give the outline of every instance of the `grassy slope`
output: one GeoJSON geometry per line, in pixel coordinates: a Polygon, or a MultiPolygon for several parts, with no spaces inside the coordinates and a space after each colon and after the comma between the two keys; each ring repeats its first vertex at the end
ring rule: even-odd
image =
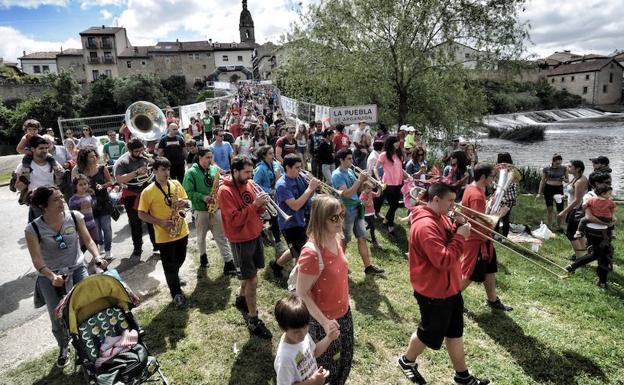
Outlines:
{"type": "MultiPolygon", "coordinates": [[[[623,257],[616,257],[616,271],[610,275],[611,285],[608,291],[601,291],[595,285],[594,267],[580,269],[572,279],[559,280],[523,260],[499,248],[500,271],[498,275],[499,294],[516,309],[509,314],[493,313],[483,305],[484,291],[479,285],[466,290],[465,339],[468,365],[473,371],[494,380],[498,384],[624,384],[621,326],[624,322],[624,279],[621,269],[623,257]]],[[[164,295],[134,311],[147,333],[146,342],[162,363],[165,373],[177,384],[271,384],[275,382],[272,361],[278,338],[278,328],[270,313],[275,302],[285,294],[285,279],[277,282],[266,272],[260,272],[259,299],[261,315],[275,335],[271,342],[250,338],[240,314],[232,305],[238,281],[219,276],[221,265],[213,244],[211,259],[213,266],[207,274],[191,281],[186,289],[192,303],[189,311],[174,311],[164,295]]],[[[375,261],[387,270],[386,278],[365,278],[354,243],[348,249],[351,265],[350,286],[356,338],[354,362],[349,384],[407,384],[406,380],[396,367],[395,360],[403,350],[418,321],[419,313],[411,292],[404,255],[406,244],[403,231],[397,242],[390,242],[382,231],[381,238],[385,252],[374,252],[375,261]]],[[[51,352],[40,359],[23,364],[0,383],[31,384],[80,384],[81,377],[68,368],[63,376],[51,369],[57,352],[51,352]]],[[[445,350],[427,351],[421,358],[422,372],[431,384],[449,384],[452,372],[445,350]]],[[[543,201],[536,202],[531,198],[521,197],[520,206],[514,209],[512,222],[536,225],[544,215],[543,201]]],[[[560,237],[547,243],[542,249],[542,254],[552,256],[562,265],[568,263],[562,257],[571,253],[568,242],[560,237]]],[[[616,241],[616,250],[622,250],[624,241],[621,235],[616,241]]],[[[267,249],[267,259],[274,251],[267,249]]]]}

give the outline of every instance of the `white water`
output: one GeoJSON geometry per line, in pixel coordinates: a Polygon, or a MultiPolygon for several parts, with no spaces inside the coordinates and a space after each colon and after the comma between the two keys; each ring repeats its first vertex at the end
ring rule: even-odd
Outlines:
{"type": "Polygon", "coordinates": [[[532,125],[547,125],[551,123],[567,121],[578,119],[586,119],[597,118],[612,114],[602,112],[589,108],[577,108],[573,109],[551,110],[522,112],[510,114],[490,115],[484,118],[483,122],[485,126],[500,129],[510,129],[532,125]]]}

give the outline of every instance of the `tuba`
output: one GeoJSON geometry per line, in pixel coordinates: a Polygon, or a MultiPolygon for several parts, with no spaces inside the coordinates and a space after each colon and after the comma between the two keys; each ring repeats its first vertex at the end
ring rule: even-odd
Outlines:
{"type": "Polygon", "coordinates": [[[143,101],[138,101],[131,104],[127,109],[125,113],[125,123],[133,136],[147,142],[155,141],[161,138],[166,132],[167,128],[165,115],[159,107],[149,102],[143,101]]]}
{"type": "Polygon", "coordinates": [[[519,182],[522,178],[521,173],[511,164],[502,163],[495,166],[498,171],[498,179],[496,183],[496,189],[490,202],[489,208],[488,206],[486,210],[487,214],[495,214],[499,212],[503,204],[504,197],[512,183],[519,182]]]}

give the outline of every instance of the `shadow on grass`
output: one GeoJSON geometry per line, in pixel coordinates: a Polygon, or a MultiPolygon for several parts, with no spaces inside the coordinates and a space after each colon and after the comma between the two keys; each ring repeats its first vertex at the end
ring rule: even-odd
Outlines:
{"type": "Polygon", "coordinates": [[[197,275],[197,283],[194,291],[189,297],[189,301],[192,306],[198,308],[203,314],[210,314],[227,308],[229,304],[231,292],[230,283],[231,277],[223,275],[214,280],[209,279],[206,268],[199,268],[197,275]]]}
{"type": "Polygon", "coordinates": [[[275,373],[273,365],[274,357],[272,351],[273,349],[271,340],[264,340],[255,337],[251,337],[241,349],[236,358],[232,366],[230,376],[229,385],[251,384],[267,384],[271,380],[275,378],[275,373]]]}
{"type": "Polygon", "coordinates": [[[476,322],[480,328],[501,346],[507,350],[516,362],[523,370],[528,375],[537,383],[547,383],[555,385],[563,385],[580,384],[577,378],[581,373],[604,382],[608,380],[601,368],[592,360],[573,351],[567,350],[559,352],[549,347],[534,337],[525,334],[522,328],[511,318],[505,313],[490,313],[476,314],[466,310],[466,316],[476,322]]]}
{"type": "Polygon", "coordinates": [[[80,367],[77,367],[75,372],[72,368],[70,374],[65,374],[62,369],[57,368],[53,365],[48,373],[43,377],[34,382],[33,385],[69,385],[80,384],[85,383],[80,367]]]}
{"type": "Polygon", "coordinates": [[[159,312],[144,329],[146,333],[145,338],[145,345],[150,349],[150,354],[155,355],[171,350],[176,350],[178,342],[186,337],[186,329],[189,317],[188,311],[188,307],[183,309],[175,309],[172,302],[170,303],[159,312]]]}
{"type": "Polygon", "coordinates": [[[366,274],[364,280],[357,282],[349,278],[350,296],[354,300],[356,310],[365,314],[367,314],[379,319],[390,319],[396,322],[404,322],[404,319],[395,310],[391,302],[385,295],[381,295],[379,291],[379,287],[377,283],[378,278],[367,275],[366,274]],[[383,302],[389,311],[386,314],[378,309],[383,302]]]}

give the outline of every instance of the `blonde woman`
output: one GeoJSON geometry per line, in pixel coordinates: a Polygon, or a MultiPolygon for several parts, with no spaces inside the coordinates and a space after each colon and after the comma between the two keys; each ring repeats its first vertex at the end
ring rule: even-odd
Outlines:
{"type": "Polygon", "coordinates": [[[305,303],[312,317],[309,326],[309,332],[313,339],[317,343],[325,337],[338,330],[339,336],[317,360],[318,365],[329,371],[329,383],[333,385],[341,385],[345,383],[351,370],[354,338],[352,317],[349,305],[348,272],[348,263],[341,245],[340,236],[346,211],[340,201],[328,195],[320,195],[314,201],[307,230],[308,242],[302,249],[298,262],[297,293],[305,303]]]}
{"type": "Polygon", "coordinates": [[[297,151],[300,155],[302,159],[303,163],[303,168],[307,170],[307,162],[309,157],[308,152],[308,131],[305,124],[300,124],[296,132],[295,137],[297,147],[297,151]]]}

